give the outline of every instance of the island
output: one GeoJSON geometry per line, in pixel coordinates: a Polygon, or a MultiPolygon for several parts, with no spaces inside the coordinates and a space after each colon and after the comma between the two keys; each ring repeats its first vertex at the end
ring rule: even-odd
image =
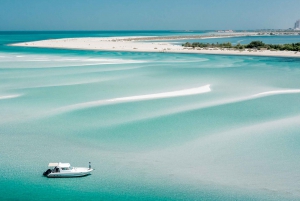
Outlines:
{"type": "MultiPolygon", "coordinates": [[[[257,36],[262,33],[251,32],[249,33],[214,34],[202,35],[167,36],[152,36],[112,37],[99,37],[77,38],[69,38],[53,39],[37,41],[8,44],[12,46],[30,47],[39,48],[76,49],[81,50],[106,51],[146,52],[173,53],[213,54],[218,55],[233,55],[256,56],[292,57],[300,57],[300,52],[298,55],[299,47],[299,43],[294,44],[274,45],[265,44],[260,41],[254,41],[247,45],[240,45],[242,44],[233,45],[230,43],[213,44],[203,43],[186,43],[182,45],[177,43],[172,43],[172,41],[181,40],[197,39],[202,40],[212,38],[225,38],[234,37],[257,36]]],[[[299,33],[291,33],[295,35],[299,33]]]]}
{"type": "Polygon", "coordinates": [[[237,45],[233,45],[229,42],[225,43],[205,43],[197,42],[191,43],[187,42],[181,45],[184,47],[190,47],[199,49],[200,48],[208,49],[211,48],[220,48],[222,49],[227,48],[225,49],[245,50],[249,51],[256,50],[261,50],[280,51],[296,51],[294,52],[300,51],[300,43],[282,44],[266,44],[261,41],[253,41],[247,45],[243,45],[239,43],[237,45]]]}

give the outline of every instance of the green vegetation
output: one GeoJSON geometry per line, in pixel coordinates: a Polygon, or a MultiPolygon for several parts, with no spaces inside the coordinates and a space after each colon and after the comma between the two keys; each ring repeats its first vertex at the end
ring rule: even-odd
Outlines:
{"type": "Polygon", "coordinates": [[[187,42],[184,44],[181,45],[185,47],[200,48],[222,48],[241,49],[255,49],[259,50],[264,49],[272,50],[276,50],[285,51],[283,50],[292,51],[300,51],[300,41],[299,43],[285,44],[266,44],[261,41],[252,41],[252,42],[246,45],[236,44],[238,45],[232,45],[230,42],[226,43],[215,43],[217,44],[211,43],[201,43],[197,42],[191,43],[187,42]]]}

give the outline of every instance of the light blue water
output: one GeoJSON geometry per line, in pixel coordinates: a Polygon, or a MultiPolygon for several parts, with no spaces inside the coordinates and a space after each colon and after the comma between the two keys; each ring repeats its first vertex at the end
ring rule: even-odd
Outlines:
{"type": "Polygon", "coordinates": [[[300,68],[300,59],[282,58],[151,53],[84,51],[10,47],[4,45],[14,42],[52,38],[69,37],[139,35],[170,35],[170,32],[99,32],[23,33],[0,33],[0,149],[0,200],[7,200],[196,200],[299,200],[300,136],[299,128],[300,112],[300,68]],[[96,170],[88,177],[69,179],[49,179],[41,176],[49,162],[69,162],[74,166],[87,166],[90,160],[96,170]],[[209,84],[211,92],[164,98],[152,95],[201,87],[209,84]],[[142,100],[135,97],[150,95],[152,99],[142,100]],[[122,98],[117,101],[110,101],[117,98],[122,98]]]}
{"type": "Polygon", "coordinates": [[[225,43],[230,42],[235,45],[239,43],[242,44],[248,44],[253,41],[262,41],[267,44],[276,44],[299,43],[300,41],[300,35],[294,35],[290,36],[282,35],[278,35],[274,36],[255,36],[237,37],[221,38],[201,39],[176,40],[171,43],[178,44],[182,44],[186,42],[191,42],[214,43],[225,43]]]}

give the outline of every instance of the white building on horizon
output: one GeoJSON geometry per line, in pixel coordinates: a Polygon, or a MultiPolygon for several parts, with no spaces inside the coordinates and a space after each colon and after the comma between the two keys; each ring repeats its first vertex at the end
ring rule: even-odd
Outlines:
{"type": "Polygon", "coordinates": [[[294,29],[296,30],[300,30],[300,20],[297,20],[295,23],[294,29]]]}

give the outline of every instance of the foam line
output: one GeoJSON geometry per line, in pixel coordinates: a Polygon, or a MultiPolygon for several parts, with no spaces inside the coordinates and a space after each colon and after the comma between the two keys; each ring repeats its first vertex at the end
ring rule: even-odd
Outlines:
{"type": "Polygon", "coordinates": [[[112,102],[117,101],[128,101],[143,100],[150,99],[167,98],[171,97],[182,96],[193,95],[207,92],[211,91],[210,86],[211,85],[206,85],[206,86],[195,88],[183,90],[171,92],[162,93],[145,95],[136,96],[120,98],[119,98],[108,100],[112,102]]]}
{"type": "Polygon", "coordinates": [[[9,95],[5,96],[0,96],[0,100],[5,99],[10,99],[15,98],[20,96],[22,95],[9,95]]]}
{"type": "Polygon", "coordinates": [[[23,60],[27,62],[36,61],[41,61],[42,62],[46,61],[50,61],[52,60],[44,59],[36,59],[32,60],[23,60]]]}
{"type": "Polygon", "coordinates": [[[80,85],[82,85],[96,83],[103,81],[107,81],[105,80],[93,80],[95,81],[79,82],[72,82],[68,83],[54,84],[45,85],[31,86],[26,86],[24,88],[24,86],[17,89],[29,89],[40,88],[55,87],[71,86],[80,85]]]}
{"type": "Polygon", "coordinates": [[[58,113],[63,112],[81,109],[91,107],[119,102],[124,102],[137,101],[154,99],[158,99],[176,97],[193,95],[210,92],[211,91],[210,86],[211,85],[205,85],[205,86],[194,88],[176,91],[170,92],[161,93],[144,95],[125,97],[117,98],[105,100],[94,101],[76,104],[68,106],[61,108],[58,109],[58,113]]]}
{"type": "Polygon", "coordinates": [[[284,94],[300,93],[300,89],[291,89],[289,90],[279,90],[269,91],[253,95],[253,97],[262,96],[267,96],[271,95],[284,94]]]}

